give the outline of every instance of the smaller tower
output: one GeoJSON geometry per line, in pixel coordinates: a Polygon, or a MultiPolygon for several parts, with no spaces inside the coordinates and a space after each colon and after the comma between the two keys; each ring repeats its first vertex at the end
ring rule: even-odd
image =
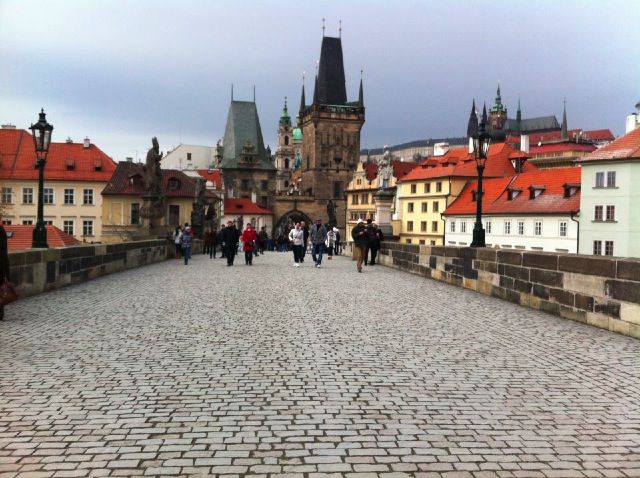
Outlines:
{"type": "Polygon", "coordinates": [[[477,136],[478,126],[478,119],[477,115],[475,101],[474,97],[472,104],[472,106],[468,122],[467,133],[467,138],[471,138],[477,136]]]}
{"type": "Polygon", "coordinates": [[[565,141],[569,139],[568,133],[568,129],[566,111],[566,97],[563,101],[563,118],[561,128],[561,138],[564,142],[565,141]]]}
{"type": "Polygon", "coordinates": [[[500,88],[500,84],[498,82],[497,92],[494,104],[490,111],[489,125],[492,132],[502,131],[506,122],[507,118],[507,111],[506,107],[502,104],[500,88]]]}
{"type": "Polygon", "coordinates": [[[522,122],[521,110],[520,97],[518,100],[518,107],[516,115],[516,131],[519,135],[521,132],[521,120],[522,122]]]}
{"type": "MultiPolygon", "coordinates": [[[[275,166],[277,171],[276,178],[276,190],[280,192],[286,192],[290,185],[295,152],[293,144],[293,132],[291,118],[288,112],[287,98],[285,96],[284,104],[281,116],[279,120],[277,147],[275,157],[275,166]]],[[[301,101],[304,102],[304,85],[301,101]]]]}

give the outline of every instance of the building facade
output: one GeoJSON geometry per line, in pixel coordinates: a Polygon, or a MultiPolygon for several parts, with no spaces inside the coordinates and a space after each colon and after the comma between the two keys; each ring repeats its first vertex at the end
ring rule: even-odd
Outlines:
{"type": "Polygon", "coordinates": [[[213,169],[219,167],[218,147],[213,147],[198,145],[191,145],[181,144],[165,154],[161,160],[161,167],[164,169],[170,169],[184,171],[191,171],[213,169]]]}
{"type": "MultiPolygon", "coordinates": [[[[44,220],[46,225],[53,225],[80,241],[89,242],[99,242],[103,241],[102,222],[102,201],[101,192],[117,167],[115,162],[87,138],[83,143],[75,143],[70,140],[64,143],[51,143],[44,172],[44,220]]],[[[35,225],[37,217],[38,191],[38,171],[35,167],[35,150],[31,134],[24,130],[12,128],[2,128],[0,132],[0,200],[3,210],[3,219],[4,224],[35,225]]]]}
{"type": "Polygon", "coordinates": [[[275,166],[277,171],[276,178],[276,190],[278,194],[287,193],[292,194],[298,190],[298,186],[293,177],[294,170],[299,169],[301,162],[302,143],[303,139],[302,135],[302,131],[298,126],[293,127],[288,111],[287,102],[286,97],[283,109],[279,122],[277,140],[277,146],[275,156],[275,166]]]}

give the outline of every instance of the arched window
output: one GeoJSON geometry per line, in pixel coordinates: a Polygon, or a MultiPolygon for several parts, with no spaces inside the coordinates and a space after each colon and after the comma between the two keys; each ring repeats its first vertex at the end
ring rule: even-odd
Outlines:
{"type": "Polygon", "coordinates": [[[290,165],[290,161],[289,158],[285,158],[284,163],[284,169],[289,169],[290,165]]]}
{"type": "Polygon", "coordinates": [[[287,188],[288,188],[289,184],[289,183],[286,179],[284,182],[284,187],[287,188]]]}
{"type": "Polygon", "coordinates": [[[289,138],[290,137],[286,136],[284,138],[284,145],[287,146],[289,145],[289,138]]]}

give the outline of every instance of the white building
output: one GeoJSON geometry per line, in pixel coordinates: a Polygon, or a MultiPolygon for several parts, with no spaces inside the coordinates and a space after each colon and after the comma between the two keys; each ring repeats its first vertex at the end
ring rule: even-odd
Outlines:
{"type": "MultiPolygon", "coordinates": [[[[493,178],[483,181],[483,211],[482,220],[485,231],[486,246],[503,249],[527,250],[576,253],[578,249],[580,193],[580,167],[532,171],[505,178],[493,178]]],[[[472,242],[477,204],[475,200],[477,181],[470,181],[457,199],[442,213],[445,220],[445,245],[469,246],[472,242]]]]}
{"type": "Polygon", "coordinates": [[[606,146],[581,159],[583,189],[581,203],[580,253],[587,254],[632,257],[640,257],[640,172],[640,128],[636,128],[606,146]]]}
{"type": "Polygon", "coordinates": [[[162,158],[161,163],[162,169],[174,169],[187,172],[185,171],[205,170],[218,167],[218,162],[216,157],[217,153],[217,148],[213,147],[197,145],[189,145],[181,144],[170,151],[162,158]]]}

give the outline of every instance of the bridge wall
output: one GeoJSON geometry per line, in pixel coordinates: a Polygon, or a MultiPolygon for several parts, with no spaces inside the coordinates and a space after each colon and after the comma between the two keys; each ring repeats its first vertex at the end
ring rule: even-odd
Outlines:
{"type": "MultiPolygon", "coordinates": [[[[10,271],[10,280],[16,288],[19,297],[24,297],[93,279],[100,276],[165,260],[174,257],[175,246],[171,241],[161,239],[108,244],[83,245],[72,247],[20,251],[9,253],[10,271]]],[[[201,252],[201,241],[194,241],[193,253],[201,252]]]]}
{"type": "Polygon", "coordinates": [[[583,255],[460,247],[416,245],[384,242],[380,251],[379,263],[398,269],[469,289],[563,317],[627,335],[640,339],[640,260],[624,258],[587,256],[583,255]]]}

